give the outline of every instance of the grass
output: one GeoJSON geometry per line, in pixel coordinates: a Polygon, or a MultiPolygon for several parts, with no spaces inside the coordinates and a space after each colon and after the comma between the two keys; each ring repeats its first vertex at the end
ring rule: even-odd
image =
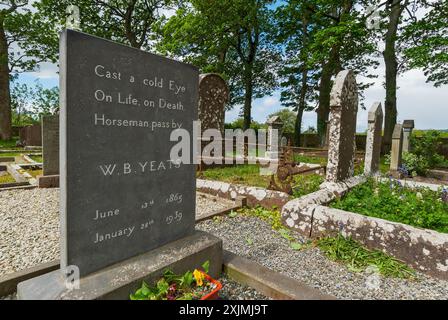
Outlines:
{"type": "Polygon", "coordinates": [[[316,164],[325,165],[327,164],[327,160],[326,158],[318,157],[307,156],[305,155],[294,154],[294,161],[299,163],[303,163],[316,164]]]}
{"type": "Polygon", "coordinates": [[[32,158],[31,159],[39,163],[42,163],[43,161],[43,157],[41,156],[34,156],[32,155],[28,157],[32,158]]]}
{"type": "Polygon", "coordinates": [[[22,153],[0,153],[0,157],[12,157],[21,156],[22,153]]]}
{"type": "Polygon", "coordinates": [[[276,231],[284,238],[289,241],[290,248],[293,250],[306,250],[315,247],[319,248],[329,259],[344,265],[352,272],[362,272],[370,267],[375,267],[379,273],[386,277],[390,277],[411,279],[415,277],[415,271],[402,262],[386,254],[379,250],[370,250],[366,248],[358,242],[350,238],[346,238],[341,235],[334,237],[328,237],[304,243],[297,242],[297,240],[291,233],[292,231],[286,228],[281,221],[281,212],[275,209],[270,210],[260,207],[255,208],[245,208],[229,214],[229,218],[234,218],[239,215],[256,217],[268,223],[274,231],[276,231]]]}
{"type": "Polygon", "coordinates": [[[386,254],[379,250],[369,250],[356,241],[350,238],[346,238],[339,234],[337,237],[330,237],[319,239],[314,241],[314,245],[318,247],[329,259],[344,264],[350,271],[357,272],[365,271],[369,267],[374,267],[378,270],[380,274],[386,277],[402,278],[411,279],[415,277],[415,271],[402,262],[386,254]]]}
{"type": "Polygon", "coordinates": [[[20,137],[14,137],[13,139],[9,140],[1,140],[0,138],[0,149],[5,149],[9,150],[13,149],[17,149],[16,144],[16,143],[19,138],[20,137]]]}
{"type": "Polygon", "coordinates": [[[7,175],[0,175],[0,184],[3,184],[12,183],[16,182],[14,178],[9,174],[5,174],[7,175]]]}
{"type": "Polygon", "coordinates": [[[27,174],[28,172],[33,178],[37,178],[36,177],[43,174],[43,170],[39,169],[37,170],[27,170],[27,174]]]}
{"type": "Polygon", "coordinates": [[[370,178],[367,182],[354,188],[344,197],[330,204],[331,207],[347,211],[354,212],[391,221],[407,224],[416,227],[435,230],[444,233],[448,233],[448,194],[441,191],[437,192],[422,188],[417,190],[403,187],[398,181],[392,180],[388,183],[382,182],[378,182],[370,178]]]}
{"type": "Polygon", "coordinates": [[[235,165],[237,166],[218,168],[213,168],[202,172],[204,179],[221,181],[236,184],[241,184],[258,187],[267,188],[270,180],[270,176],[264,176],[260,175],[260,171],[258,165],[235,165]]]}
{"type": "MultiPolygon", "coordinates": [[[[257,165],[237,165],[237,166],[218,168],[214,168],[201,172],[204,179],[221,181],[235,184],[239,184],[264,188],[268,187],[271,177],[269,176],[260,175],[259,168],[257,165]]],[[[311,174],[307,175],[294,175],[294,197],[299,197],[312,192],[319,190],[319,186],[324,180],[324,178],[316,174],[311,174]]]]}

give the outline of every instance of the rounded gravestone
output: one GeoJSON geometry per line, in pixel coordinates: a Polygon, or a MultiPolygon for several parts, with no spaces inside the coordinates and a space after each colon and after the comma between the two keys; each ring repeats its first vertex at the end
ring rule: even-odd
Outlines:
{"type": "Polygon", "coordinates": [[[224,79],[219,74],[201,74],[199,80],[199,106],[198,115],[201,122],[202,133],[208,129],[216,129],[223,133],[224,133],[224,122],[225,106],[229,99],[229,89],[224,79]]]}

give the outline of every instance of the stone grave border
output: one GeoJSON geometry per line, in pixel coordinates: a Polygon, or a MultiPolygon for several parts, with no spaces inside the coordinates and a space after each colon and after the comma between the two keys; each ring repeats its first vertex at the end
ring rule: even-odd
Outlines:
{"type": "MultiPolygon", "coordinates": [[[[282,209],[282,222],[287,227],[311,238],[317,238],[325,236],[334,236],[340,233],[345,236],[349,236],[371,249],[379,249],[408,264],[418,271],[443,280],[448,280],[448,261],[447,257],[448,247],[448,234],[442,233],[432,230],[418,228],[404,224],[367,216],[360,214],[331,208],[327,206],[331,201],[342,196],[356,186],[366,181],[365,176],[357,176],[340,183],[324,183],[319,191],[288,202],[282,209]]],[[[406,181],[400,180],[403,184],[411,188],[424,187],[436,190],[442,185],[406,181]]]]}
{"type": "Polygon", "coordinates": [[[197,191],[228,199],[236,199],[239,197],[247,197],[247,206],[252,207],[259,205],[267,209],[271,209],[274,207],[280,209],[292,198],[287,193],[276,191],[274,191],[262,188],[228,183],[219,181],[209,180],[197,179],[197,191]]]}

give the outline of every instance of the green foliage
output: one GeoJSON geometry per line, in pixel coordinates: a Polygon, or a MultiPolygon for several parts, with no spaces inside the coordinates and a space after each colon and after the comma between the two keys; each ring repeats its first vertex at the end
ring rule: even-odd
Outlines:
{"type": "Polygon", "coordinates": [[[16,182],[14,178],[9,174],[3,174],[1,175],[0,176],[0,184],[12,183],[16,182]]]}
{"type": "Polygon", "coordinates": [[[354,272],[361,272],[371,266],[375,266],[383,276],[388,277],[404,278],[409,279],[415,278],[415,271],[402,262],[386,254],[379,250],[370,250],[365,248],[361,244],[350,238],[346,238],[339,234],[337,237],[329,237],[316,240],[314,244],[329,258],[334,261],[340,262],[347,266],[348,269],[354,272]]]}
{"type": "Polygon", "coordinates": [[[304,195],[318,191],[320,189],[320,185],[324,182],[324,177],[321,176],[316,174],[311,174],[313,175],[297,175],[294,177],[295,185],[293,189],[293,195],[296,199],[297,198],[304,196],[304,195]]]}
{"type": "Polygon", "coordinates": [[[414,177],[418,175],[423,176],[425,176],[429,168],[429,164],[427,160],[422,156],[421,155],[419,156],[413,153],[409,152],[404,152],[402,156],[402,161],[408,171],[410,175],[414,176],[414,177]]]}
{"type": "MultiPolygon", "coordinates": [[[[130,295],[130,300],[196,300],[202,297],[211,288],[211,284],[204,278],[203,274],[196,270],[194,272],[188,271],[182,275],[178,275],[168,269],[164,273],[162,278],[158,280],[154,287],[149,286],[146,282],[143,282],[141,287],[135,293],[130,295]]],[[[210,262],[206,261],[202,266],[202,270],[207,274],[209,271],[210,262]]]]}
{"type": "Polygon", "coordinates": [[[410,43],[410,46],[404,50],[405,55],[409,62],[410,68],[421,68],[426,76],[428,82],[433,82],[436,87],[448,84],[448,53],[447,49],[448,45],[448,40],[447,36],[448,30],[448,0],[432,1],[431,5],[426,1],[422,1],[427,13],[423,18],[413,20],[405,29],[402,38],[410,43]]]}
{"type": "Polygon", "coordinates": [[[427,165],[427,168],[433,168],[444,164],[445,160],[442,155],[438,154],[441,143],[441,132],[436,130],[430,130],[425,132],[418,138],[411,136],[411,147],[412,145],[411,153],[415,155],[417,159],[417,161],[423,165],[427,165]]]}
{"type": "Polygon", "coordinates": [[[343,210],[406,224],[417,227],[431,229],[441,232],[448,233],[448,203],[442,200],[443,195],[441,191],[437,192],[426,189],[413,190],[402,186],[398,181],[392,180],[388,183],[375,181],[374,179],[369,179],[366,183],[359,185],[349,192],[346,196],[331,203],[331,207],[343,210]]]}
{"type": "Polygon", "coordinates": [[[13,139],[7,140],[1,140],[0,138],[0,149],[5,149],[9,150],[16,149],[16,143],[19,138],[20,137],[14,137],[13,139]]]}
{"type": "Polygon", "coordinates": [[[23,83],[18,83],[14,82],[11,89],[11,106],[13,113],[13,125],[22,126],[30,124],[39,123],[41,115],[51,115],[56,114],[59,110],[59,87],[48,88],[44,88],[40,82],[36,80],[33,87],[23,83]]]}
{"type": "Polygon", "coordinates": [[[283,109],[279,111],[269,115],[268,118],[275,116],[279,116],[282,122],[283,122],[282,133],[285,134],[294,134],[295,128],[296,117],[296,113],[288,109],[283,109]]]}
{"type": "Polygon", "coordinates": [[[310,156],[302,155],[295,153],[294,156],[294,161],[298,163],[302,163],[317,164],[325,165],[327,163],[327,159],[322,157],[310,156]]]}
{"type": "MultiPolygon", "coordinates": [[[[243,129],[244,124],[244,120],[243,118],[239,118],[230,123],[226,123],[225,125],[225,129],[232,129],[234,130],[239,129],[243,129]]],[[[251,124],[250,128],[256,130],[256,131],[262,129],[267,129],[267,125],[265,124],[259,123],[255,121],[252,121],[251,124]]]]}

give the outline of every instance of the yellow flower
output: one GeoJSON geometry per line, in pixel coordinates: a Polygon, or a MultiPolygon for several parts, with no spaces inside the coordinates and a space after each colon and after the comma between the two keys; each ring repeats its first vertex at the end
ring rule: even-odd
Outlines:
{"type": "Polygon", "coordinates": [[[203,285],[204,275],[203,273],[196,269],[195,269],[193,273],[193,275],[196,281],[197,286],[201,287],[203,285]]]}

